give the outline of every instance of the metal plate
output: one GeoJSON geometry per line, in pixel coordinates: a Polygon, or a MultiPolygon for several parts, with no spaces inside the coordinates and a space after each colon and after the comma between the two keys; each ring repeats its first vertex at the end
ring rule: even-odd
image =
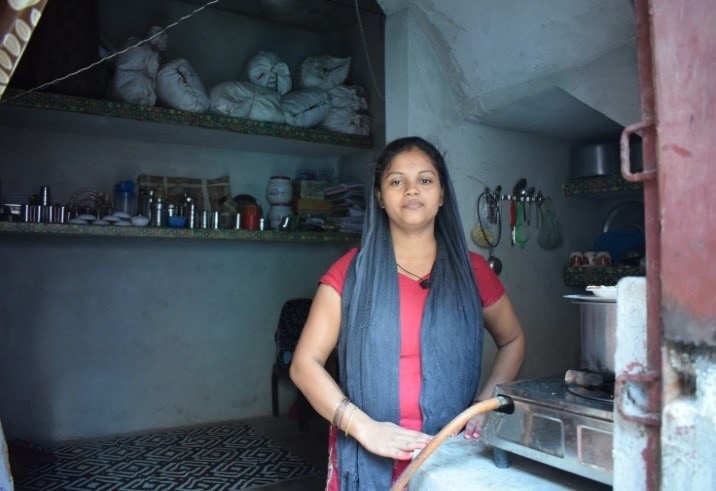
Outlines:
{"type": "Polygon", "coordinates": [[[644,206],[642,202],[636,201],[626,201],[615,206],[606,216],[603,227],[603,232],[618,231],[624,230],[644,232],[644,206]]]}

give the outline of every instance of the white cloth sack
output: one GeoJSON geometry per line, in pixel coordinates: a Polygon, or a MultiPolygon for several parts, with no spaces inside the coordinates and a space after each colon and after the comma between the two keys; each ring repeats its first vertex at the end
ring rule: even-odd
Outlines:
{"type": "Polygon", "coordinates": [[[218,84],[210,90],[210,105],[212,112],[228,116],[240,118],[246,118],[258,121],[264,121],[280,123],[284,123],[285,119],[280,104],[280,97],[277,91],[264,87],[255,85],[245,81],[231,81],[218,84]]]}
{"type": "Polygon", "coordinates": [[[340,85],[329,90],[328,89],[328,94],[331,106],[335,108],[349,108],[355,111],[365,111],[368,109],[368,105],[365,88],[358,86],[352,86],[340,85]]]}
{"type": "Polygon", "coordinates": [[[335,108],[329,110],[321,125],[323,127],[332,131],[366,136],[370,134],[372,119],[368,114],[363,113],[359,113],[352,109],[343,107],[335,108]]]}
{"type": "Polygon", "coordinates": [[[317,88],[325,90],[329,90],[344,83],[347,77],[350,67],[351,58],[338,58],[326,55],[311,57],[305,59],[302,63],[299,70],[299,84],[300,88],[317,88]]]}
{"type": "Polygon", "coordinates": [[[328,97],[325,91],[317,89],[304,89],[294,91],[284,95],[281,99],[281,108],[283,112],[286,123],[293,126],[306,127],[313,127],[319,125],[325,118],[330,108],[328,97]]]}
{"type": "MultiPolygon", "coordinates": [[[[160,52],[166,49],[168,37],[161,27],[153,26],[148,33],[148,37],[156,35],[150,41],[132,49],[118,56],[116,60],[115,71],[112,82],[112,98],[119,101],[149,106],[154,106],[156,101],[155,78],[160,66],[160,52]]],[[[133,37],[128,39],[125,48],[139,42],[138,38],[133,37]]]]}
{"type": "Polygon", "coordinates": [[[255,85],[264,87],[275,90],[282,96],[287,93],[292,89],[292,84],[290,72],[286,63],[282,61],[275,53],[263,51],[259,51],[259,53],[249,60],[246,66],[246,74],[248,81],[255,85]]]}
{"type": "Polygon", "coordinates": [[[182,58],[178,58],[164,65],[157,74],[156,85],[157,97],[162,104],[175,109],[190,112],[206,112],[209,108],[209,98],[205,88],[198,75],[188,61],[182,58]]]}

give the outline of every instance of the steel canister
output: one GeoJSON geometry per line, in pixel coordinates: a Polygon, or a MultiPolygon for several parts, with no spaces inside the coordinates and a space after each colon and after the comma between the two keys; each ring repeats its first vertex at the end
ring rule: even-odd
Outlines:
{"type": "Polygon", "coordinates": [[[163,197],[157,197],[152,200],[151,206],[151,216],[150,220],[151,225],[156,227],[160,227],[165,225],[166,218],[165,203],[163,197]]]}
{"type": "Polygon", "coordinates": [[[206,210],[204,210],[200,212],[200,216],[199,225],[201,229],[206,229],[210,228],[210,211],[206,210]]]}
{"type": "Polygon", "coordinates": [[[54,223],[59,223],[64,224],[67,220],[66,207],[62,205],[58,204],[54,206],[54,223]]]}
{"type": "Polygon", "coordinates": [[[40,189],[39,201],[41,206],[49,206],[51,201],[50,188],[47,186],[42,186],[40,189]]]}
{"type": "Polygon", "coordinates": [[[196,206],[193,202],[189,202],[187,206],[186,211],[187,227],[191,229],[197,228],[197,217],[196,206]]]}
{"type": "Polygon", "coordinates": [[[219,229],[220,221],[220,215],[219,211],[213,211],[211,214],[211,228],[214,229],[219,229]]]}

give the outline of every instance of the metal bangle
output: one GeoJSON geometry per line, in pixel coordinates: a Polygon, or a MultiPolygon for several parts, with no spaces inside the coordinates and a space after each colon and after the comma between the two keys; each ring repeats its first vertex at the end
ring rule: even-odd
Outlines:
{"type": "Polygon", "coordinates": [[[357,406],[353,403],[353,409],[352,409],[348,419],[348,422],[345,429],[345,436],[348,437],[349,435],[349,430],[355,411],[357,410],[357,406]]]}
{"type": "Polygon", "coordinates": [[[338,402],[334,408],[332,415],[331,421],[333,425],[339,428],[342,421],[343,414],[347,406],[350,402],[349,397],[345,397],[340,401],[338,402]]]}

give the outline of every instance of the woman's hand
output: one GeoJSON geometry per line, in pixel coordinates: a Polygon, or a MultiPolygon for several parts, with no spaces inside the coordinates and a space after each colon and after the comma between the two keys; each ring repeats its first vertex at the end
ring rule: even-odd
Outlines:
{"type": "Polygon", "coordinates": [[[483,413],[476,416],[470,419],[467,423],[465,427],[464,438],[469,439],[478,439],[482,434],[482,429],[487,413],[483,413]]]}
{"type": "Polygon", "coordinates": [[[360,431],[357,431],[355,436],[365,449],[377,455],[397,460],[408,460],[412,459],[414,451],[422,449],[428,444],[433,437],[424,433],[417,431],[403,428],[393,423],[371,421],[361,425],[360,431]]]}

